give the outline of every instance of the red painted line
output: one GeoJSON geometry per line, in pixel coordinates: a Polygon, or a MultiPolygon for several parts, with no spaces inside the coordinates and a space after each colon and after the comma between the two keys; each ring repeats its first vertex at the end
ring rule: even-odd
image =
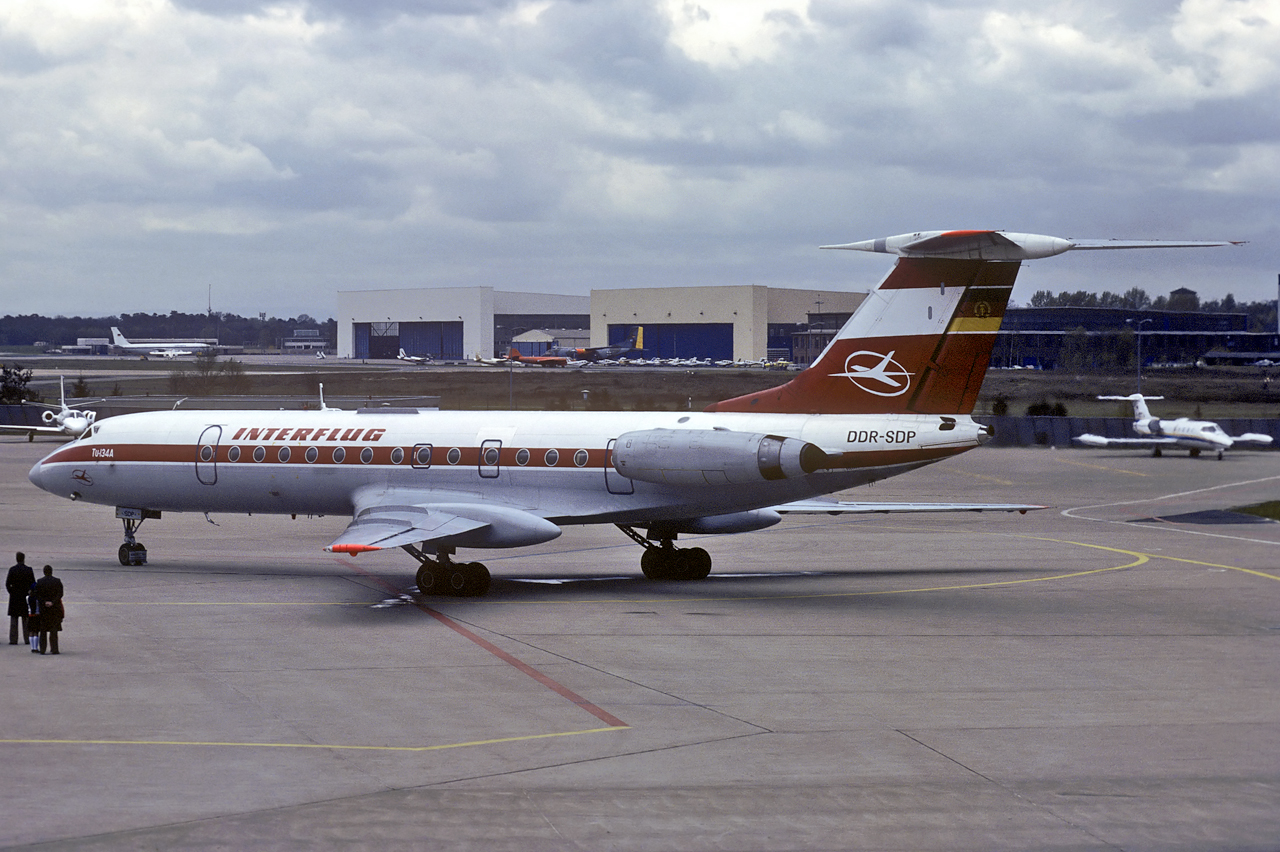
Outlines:
{"type": "MultiPolygon", "coordinates": [[[[539,683],[612,727],[625,728],[629,725],[550,677],[498,647],[447,616],[424,604],[415,602],[416,607],[442,624],[528,676],[539,683]]],[[[399,591],[381,578],[361,569],[348,559],[337,560],[359,574],[374,581],[392,593],[399,595],[399,591]]]]}

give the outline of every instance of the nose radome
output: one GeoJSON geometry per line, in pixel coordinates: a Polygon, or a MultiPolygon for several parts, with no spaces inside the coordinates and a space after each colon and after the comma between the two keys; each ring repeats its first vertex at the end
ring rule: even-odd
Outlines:
{"type": "Polygon", "coordinates": [[[46,490],[43,480],[44,470],[41,462],[36,462],[30,470],[28,474],[28,478],[30,482],[41,489],[46,490]]]}

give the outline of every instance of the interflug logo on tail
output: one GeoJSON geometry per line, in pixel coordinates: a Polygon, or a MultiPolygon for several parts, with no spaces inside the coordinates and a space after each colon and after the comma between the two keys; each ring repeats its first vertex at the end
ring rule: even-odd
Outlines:
{"type": "Polygon", "coordinates": [[[861,389],[871,394],[886,397],[898,396],[906,392],[910,386],[910,378],[912,374],[893,358],[897,350],[884,354],[866,350],[860,350],[852,353],[846,358],[843,372],[828,375],[846,377],[861,389]]]}

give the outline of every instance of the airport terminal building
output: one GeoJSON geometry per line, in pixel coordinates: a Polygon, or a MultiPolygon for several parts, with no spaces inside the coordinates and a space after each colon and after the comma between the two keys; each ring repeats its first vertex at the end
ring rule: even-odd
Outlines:
{"type": "Polygon", "coordinates": [[[438,360],[460,360],[506,353],[516,338],[536,329],[588,330],[592,347],[624,341],[637,326],[642,326],[646,357],[751,360],[793,357],[793,335],[810,327],[815,317],[851,314],[867,295],[861,292],[774,288],[757,285],[593,290],[590,296],[520,293],[484,287],[338,291],[337,354],[341,357],[381,359],[394,358],[402,347],[408,355],[428,355],[438,360]]]}

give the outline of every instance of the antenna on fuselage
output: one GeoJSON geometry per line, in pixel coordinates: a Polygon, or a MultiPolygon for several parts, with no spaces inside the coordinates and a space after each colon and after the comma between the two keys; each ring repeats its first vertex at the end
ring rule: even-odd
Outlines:
{"type": "Polygon", "coordinates": [[[339,409],[327,406],[324,400],[323,383],[319,383],[319,389],[320,411],[338,411],[339,409]]]}

